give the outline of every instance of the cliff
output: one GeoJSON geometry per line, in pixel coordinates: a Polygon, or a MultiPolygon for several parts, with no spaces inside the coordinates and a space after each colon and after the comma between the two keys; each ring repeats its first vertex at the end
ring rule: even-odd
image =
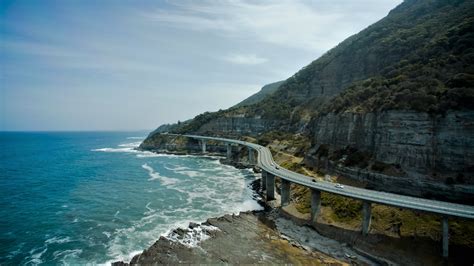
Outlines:
{"type": "Polygon", "coordinates": [[[306,157],[305,163],[316,168],[330,170],[348,177],[366,182],[373,188],[426,197],[436,196],[448,199],[464,199],[474,204],[474,180],[472,176],[474,169],[474,111],[455,111],[442,115],[434,116],[426,113],[401,111],[391,111],[389,112],[358,114],[350,113],[338,114],[330,114],[320,117],[311,124],[313,147],[306,157]]]}
{"type": "MultiPolygon", "coordinates": [[[[344,41],[282,83],[274,92],[259,95],[257,102],[252,98],[226,110],[198,115],[194,119],[178,124],[164,126],[163,130],[178,133],[191,133],[231,137],[250,136],[260,139],[274,131],[302,135],[311,142],[310,152],[306,156],[305,163],[321,171],[330,171],[356,179],[366,181],[371,187],[414,195],[472,201],[474,190],[473,126],[474,122],[474,24],[474,2],[458,0],[406,0],[392,11],[383,19],[344,41]]],[[[148,143],[160,137],[156,134],[150,134],[148,143]]]]}

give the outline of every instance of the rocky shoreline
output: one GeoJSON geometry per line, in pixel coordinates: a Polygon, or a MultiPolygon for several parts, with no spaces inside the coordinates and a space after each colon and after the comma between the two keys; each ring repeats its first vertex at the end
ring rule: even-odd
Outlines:
{"type": "MultiPolygon", "coordinates": [[[[443,260],[440,256],[439,243],[430,239],[416,238],[395,238],[376,233],[362,236],[359,231],[340,227],[319,219],[317,224],[310,224],[308,214],[302,214],[297,211],[293,203],[285,207],[279,206],[279,195],[275,194],[278,200],[264,201],[260,185],[261,179],[251,182],[251,189],[256,192],[255,198],[266,210],[242,212],[237,215],[226,215],[216,218],[211,218],[200,224],[192,223],[186,228],[177,228],[165,236],[161,236],[154,244],[141,253],[134,256],[130,262],[118,261],[111,265],[168,264],[214,264],[219,263],[242,264],[268,264],[353,265],[464,265],[466,261],[474,261],[473,257],[465,255],[471,253],[463,247],[454,247],[450,261],[443,260]]],[[[222,158],[220,163],[232,165],[237,168],[248,168],[247,163],[238,163],[222,158]]],[[[181,154],[167,151],[168,154],[181,154]]]]}
{"type": "MultiPolygon", "coordinates": [[[[192,223],[186,228],[177,228],[165,236],[161,236],[153,245],[141,253],[134,256],[130,262],[121,261],[112,263],[114,265],[184,264],[214,264],[219,263],[242,264],[293,264],[316,265],[324,264],[339,265],[379,265],[382,261],[363,253],[343,243],[322,236],[308,226],[298,224],[294,221],[285,217],[284,213],[280,213],[280,209],[271,207],[260,200],[260,204],[265,206],[265,211],[256,211],[242,212],[237,215],[226,215],[216,218],[211,218],[200,224],[192,223]]],[[[256,180],[252,185],[252,189],[258,192],[260,181],[256,180]]]]}

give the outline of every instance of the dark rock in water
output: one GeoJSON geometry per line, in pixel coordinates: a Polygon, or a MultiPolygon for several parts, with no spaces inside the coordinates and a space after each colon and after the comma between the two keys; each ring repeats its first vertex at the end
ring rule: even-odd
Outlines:
{"type": "Polygon", "coordinates": [[[199,224],[192,222],[189,224],[189,228],[192,229],[193,229],[200,226],[199,224]]]}
{"type": "Polygon", "coordinates": [[[261,173],[262,172],[261,168],[257,167],[258,166],[253,166],[253,168],[252,168],[254,173],[261,173]]]}
{"type": "Polygon", "coordinates": [[[129,264],[122,261],[118,261],[120,262],[114,262],[110,264],[113,266],[128,266],[129,264]]]}
{"type": "MultiPolygon", "coordinates": [[[[293,247],[286,239],[282,238],[278,232],[261,222],[264,215],[263,213],[256,213],[248,212],[236,216],[228,215],[223,217],[210,219],[201,226],[215,226],[219,228],[218,230],[209,230],[210,238],[199,243],[199,248],[192,248],[163,237],[149,248],[141,254],[135,256],[130,263],[131,265],[182,264],[219,264],[223,263],[238,264],[305,264],[336,263],[340,264],[340,261],[335,260],[321,253],[315,252],[309,252],[303,249],[297,247],[293,247]]],[[[128,265],[119,261],[116,265],[128,265]]],[[[186,232],[186,230],[177,230],[173,232],[186,232]]]]}
{"type": "Polygon", "coordinates": [[[173,233],[177,234],[180,239],[184,238],[184,237],[188,231],[187,229],[178,228],[174,230],[173,229],[173,233]]]}
{"type": "Polygon", "coordinates": [[[261,185],[261,179],[257,179],[257,180],[252,181],[250,185],[251,189],[256,192],[260,191],[261,185]]]}

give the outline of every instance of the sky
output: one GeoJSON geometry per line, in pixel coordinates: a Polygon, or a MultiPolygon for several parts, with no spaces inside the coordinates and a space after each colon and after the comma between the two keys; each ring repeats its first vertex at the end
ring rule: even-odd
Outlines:
{"type": "Polygon", "coordinates": [[[263,85],[286,79],[348,37],[358,32],[387,15],[402,0],[292,0],[258,1],[235,0],[223,1],[139,1],[85,0],[81,1],[21,0],[16,1],[0,0],[0,131],[99,130],[140,130],[153,129],[162,124],[186,120],[206,111],[215,111],[228,108],[260,90],[263,85]]]}

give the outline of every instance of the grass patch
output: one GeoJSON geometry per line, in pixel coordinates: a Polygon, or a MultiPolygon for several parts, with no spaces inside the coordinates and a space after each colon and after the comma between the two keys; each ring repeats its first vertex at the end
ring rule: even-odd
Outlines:
{"type": "Polygon", "coordinates": [[[321,202],[322,206],[329,207],[334,211],[332,217],[335,221],[340,222],[350,221],[357,218],[357,220],[361,215],[362,205],[362,201],[353,199],[330,193],[321,192],[321,202]]]}

